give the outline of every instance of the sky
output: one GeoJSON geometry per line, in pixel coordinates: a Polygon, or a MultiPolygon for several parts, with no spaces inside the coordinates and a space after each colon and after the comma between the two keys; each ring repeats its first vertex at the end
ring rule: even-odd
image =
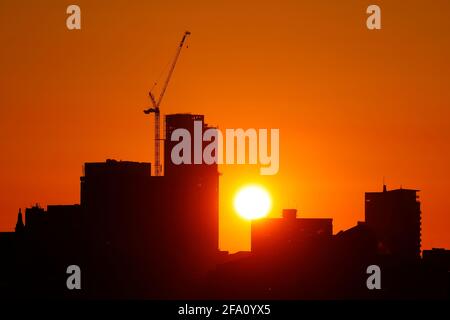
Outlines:
{"type": "Polygon", "coordinates": [[[153,121],[141,112],[150,105],[148,91],[156,80],[162,80],[185,29],[192,33],[181,56],[161,107],[162,114],[190,112],[205,115],[207,122],[220,128],[276,128],[280,130],[280,170],[275,176],[260,176],[258,166],[232,165],[220,166],[220,249],[233,252],[250,248],[250,224],[235,213],[232,204],[235,193],[244,185],[255,183],[263,185],[272,194],[273,206],[269,216],[280,217],[282,208],[297,208],[299,217],[333,218],[334,233],[349,228],[364,219],[364,191],[382,191],[383,176],[389,189],[401,187],[419,189],[422,206],[422,248],[450,247],[450,200],[446,188],[450,179],[450,37],[450,2],[445,0],[427,1],[302,1],[298,0],[132,1],[22,1],[0,0],[0,222],[0,231],[14,230],[18,210],[38,203],[42,205],[79,203],[79,186],[83,163],[111,159],[153,162],[153,121]],[[366,9],[372,3],[381,7],[382,30],[367,30],[366,9]],[[67,30],[66,9],[72,3],[81,7],[81,30],[67,30]]]}

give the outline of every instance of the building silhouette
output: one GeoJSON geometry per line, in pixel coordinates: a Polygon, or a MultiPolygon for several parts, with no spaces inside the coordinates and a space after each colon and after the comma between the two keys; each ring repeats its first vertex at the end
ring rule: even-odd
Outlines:
{"type": "Polygon", "coordinates": [[[379,240],[379,248],[380,252],[391,255],[400,259],[419,259],[421,250],[421,212],[417,194],[418,190],[403,189],[391,190],[387,190],[385,185],[382,192],[367,192],[365,195],[365,219],[368,226],[372,229],[379,240]]]}
{"type": "Polygon", "coordinates": [[[282,213],[282,218],[265,218],[252,221],[251,230],[251,250],[256,254],[274,252],[286,254],[286,251],[295,252],[299,252],[306,247],[310,247],[319,243],[323,244],[331,239],[333,233],[332,228],[332,219],[297,218],[297,209],[284,209],[282,213]]]}
{"type": "MultiPolygon", "coordinates": [[[[217,164],[177,164],[172,162],[171,151],[180,141],[171,141],[172,133],[181,128],[189,133],[192,139],[198,138],[197,130],[204,131],[211,128],[204,121],[204,115],[174,114],[165,117],[164,176],[152,176],[150,163],[111,160],[85,164],[80,181],[80,203],[68,205],[48,205],[46,209],[37,205],[18,212],[15,232],[0,232],[1,274],[7,277],[0,277],[0,297],[19,298],[92,299],[200,299],[386,299],[449,298],[450,268],[449,250],[441,249],[425,250],[420,257],[420,204],[417,199],[417,190],[404,189],[365,193],[365,221],[359,222],[350,229],[333,233],[333,220],[328,218],[304,218],[294,209],[283,209],[280,218],[266,218],[253,221],[251,228],[251,251],[231,254],[219,250],[218,239],[219,174],[217,164]],[[66,267],[76,264],[82,269],[82,290],[68,290],[66,286],[66,267]],[[382,290],[368,290],[366,283],[368,265],[378,265],[382,271],[382,290]]],[[[191,141],[191,163],[194,163],[195,143],[191,141]]],[[[202,151],[206,143],[199,139],[202,151]]]]}
{"type": "Polygon", "coordinates": [[[23,221],[23,217],[22,214],[21,209],[19,209],[17,221],[15,229],[15,231],[18,235],[19,234],[23,233],[25,226],[23,221]]]}
{"type": "MultiPolygon", "coordinates": [[[[89,256],[87,262],[94,275],[91,287],[96,289],[92,296],[101,296],[110,295],[118,290],[109,287],[111,277],[115,280],[112,286],[121,288],[121,295],[135,297],[198,296],[197,283],[202,283],[204,275],[215,265],[219,253],[218,244],[218,187],[219,177],[217,165],[176,165],[171,162],[170,153],[166,152],[164,172],[164,176],[151,176],[151,163],[142,163],[108,160],[103,163],[86,163],[84,167],[84,175],[81,179],[81,203],[84,225],[86,229],[89,256]],[[110,269],[109,274],[102,271],[106,268],[110,269]]],[[[203,116],[187,114],[166,115],[166,149],[171,148],[174,143],[169,139],[174,129],[186,129],[194,137],[194,121],[200,121],[203,125],[203,116]]]]}

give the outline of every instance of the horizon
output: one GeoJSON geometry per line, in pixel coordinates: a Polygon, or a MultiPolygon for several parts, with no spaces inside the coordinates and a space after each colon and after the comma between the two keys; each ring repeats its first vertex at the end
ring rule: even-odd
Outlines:
{"type": "Polygon", "coordinates": [[[0,231],[13,231],[19,209],[39,204],[79,203],[80,168],[85,162],[123,159],[153,163],[153,118],[145,117],[141,110],[150,104],[147,94],[173,57],[179,40],[185,30],[192,32],[180,57],[161,109],[163,115],[188,112],[205,115],[207,122],[222,128],[276,128],[280,130],[280,169],[275,176],[261,176],[256,165],[220,165],[220,249],[232,252],[250,249],[250,223],[236,214],[231,200],[239,189],[251,182],[265,187],[272,197],[273,205],[268,217],[280,217],[283,208],[297,208],[300,217],[333,217],[334,233],[351,227],[364,218],[364,192],[381,190],[384,176],[387,187],[419,188],[423,222],[422,249],[450,246],[449,198],[445,193],[450,174],[450,93],[446,88],[450,70],[450,44],[447,39],[449,3],[443,0],[430,4],[425,11],[420,0],[406,4],[381,1],[383,29],[369,32],[365,25],[367,3],[362,1],[313,3],[286,1],[275,4],[264,1],[204,3],[200,1],[171,3],[78,1],[83,13],[81,30],[67,30],[65,23],[67,4],[48,1],[26,4],[8,0],[2,2],[0,13],[0,37],[4,44],[1,54],[0,101],[1,166],[0,231]]]}

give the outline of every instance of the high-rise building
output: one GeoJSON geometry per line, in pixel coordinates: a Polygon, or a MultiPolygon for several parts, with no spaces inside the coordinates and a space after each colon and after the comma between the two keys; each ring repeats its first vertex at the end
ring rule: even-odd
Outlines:
{"type": "Polygon", "coordinates": [[[217,174],[217,164],[205,164],[203,160],[203,151],[206,145],[212,142],[208,141],[203,141],[203,134],[206,130],[215,128],[208,126],[204,121],[204,116],[195,114],[172,114],[165,117],[165,137],[164,160],[164,174],[168,176],[183,174],[191,174],[195,175],[202,174],[217,174]],[[189,163],[178,164],[173,162],[172,155],[172,149],[182,142],[189,144],[188,150],[184,150],[189,154],[183,154],[183,152],[174,152],[174,154],[181,154],[184,159],[188,159],[189,163]],[[178,129],[181,129],[190,134],[188,142],[179,137],[172,137],[173,133],[178,129]]]}
{"type": "Polygon", "coordinates": [[[421,211],[417,193],[420,190],[405,189],[387,190],[385,185],[382,192],[369,192],[365,193],[365,219],[368,226],[375,234],[378,240],[378,249],[380,253],[389,254],[400,259],[416,259],[420,258],[421,242],[421,211]]]}
{"type": "Polygon", "coordinates": [[[167,191],[167,195],[174,199],[179,199],[179,201],[173,201],[169,200],[169,204],[172,208],[170,212],[179,212],[178,216],[174,217],[174,222],[180,229],[180,234],[185,234],[183,244],[193,248],[197,248],[196,253],[204,252],[214,256],[218,254],[218,230],[219,226],[218,213],[219,174],[217,163],[207,164],[199,157],[203,155],[204,148],[211,142],[204,142],[202,136],[205,131],[213,128],[204,123],[204,115],[192,114],[173,114],[165,116],[164,172],[164,179],[170,183],[170,187],[167,191]],[[182,141],[172,141],[172,133],[178,129],[183,129],[190,135],[190,164],[178,164],[174,162],[171,156],[173,148],[182,141]],[[197,159],[194,158],[197,150],[197,159]]]}
{"type": "MultiPolygon", "coordinates": [[[[209,270],[213,269],[218,253],[218,188],[219,176],[216,164],[184,164],[178,165],[170,162],[171,149],[178,143],[170,141],[171,133],[177,129],[185,129],[194,137],[195,120],[201,129],[207,128],[201,115],[176,114],[166,116],[165,164],[163,176],[151,176],[151,163],[143,163],[111,160],[101,163],[86,163],[84,167],[84,175],[81,179],[81,207],[83,211],[82,223],[85,227],[91,253],[89,258],[91,269],[96,268],[95,281],[103,288],[107,288],[109,279],[114,278],[118,287],[124,290],[138,287],[145,291],[146,297],[159,292],[172,291],[171,287],[194,289],[193,284],[209,270]],[[116,269],[110,269],[110,273],[102,274],[102,270],[113,262],[116,269]]],[[[100,292],[93,295],[102,295],[108,292],[100,292]]],[[[203,154],[203,141],[200,146],[203,154]]]]}

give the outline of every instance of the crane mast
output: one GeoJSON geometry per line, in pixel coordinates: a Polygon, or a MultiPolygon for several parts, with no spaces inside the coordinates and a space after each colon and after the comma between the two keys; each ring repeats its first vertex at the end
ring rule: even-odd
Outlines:
{"type": "Polygon", "coordinates": [[[160,137],[160,105],[166,91],[174,70],[178,59],[186,39],[190,35],[190,31],[186,31],[183,36],[175,55],[174,59],[169,70],[169,72],[160,93],[158,100],[156,100],[153,94],[150,89],[149,96],[153,107],[152,107],[143,111],[146,114],[155,113],[154,134],[155,137],[154,142],[155,153],[154,157],[155,163],[155,176],[160,176],[162,172],[162,168],[160,160],[160,141],[162,140],[160,137]]]}

